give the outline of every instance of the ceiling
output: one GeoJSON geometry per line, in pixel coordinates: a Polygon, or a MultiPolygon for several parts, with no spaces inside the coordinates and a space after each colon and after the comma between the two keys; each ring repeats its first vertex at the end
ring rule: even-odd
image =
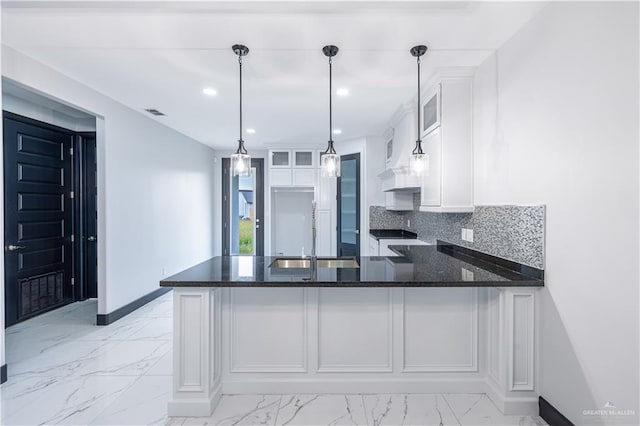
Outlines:
{"type": "Polygon", "coordinates": [[[542,8],[543,3],[515,2],[335,2],[256,1],[250,2],[200,1],[77,1],[22,1],[2,3],[2,42],[38,60],[142,113],[145,108],[156,108],[167,115],[152,118],[199,141],[217,148],[234,148],[238,137],[238,62],[230,47],[236,43],[244,43],[252,50],[243,61],[245,128],[254,128],[257,133],[244,135],[248,148],[284,145],[323,145],[328,137],[328,63],[320,49],[327,44],[336,44],[341,48],[333,65],[334,88],[347,87],[350,95],[342,97],[334,96],[334,127],[344,131],[336,140],[383,133],[386,123],[399,105],[412,99],[416,92],[416,62],[407,50],[417,44],[427,44],[430,50],[422,62],[423,81],[439,66],[478,66],[542,8]],[[207,96],[202,93],[204,86],[217,89],[217,96],[207,96]]]}

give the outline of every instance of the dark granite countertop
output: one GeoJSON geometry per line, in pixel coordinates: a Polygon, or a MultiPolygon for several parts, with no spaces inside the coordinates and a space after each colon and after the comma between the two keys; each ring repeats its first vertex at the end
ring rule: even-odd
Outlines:
{"type": "Polygon", "coordinates": [[[540,287],[544,285],[543,271],[490,256],[457,246],[440,242],[436,245],[428,246],[391,246],[401,257],[357,257],[360,268],[318,268],[316,279],[310,280],[310,269],[300,268],[287,269],[269,267],[276,257],[243,256],[225,256],[215,257],[161,281],[160,285],[164,287],[520,287],[540,287]]]}
{"type": "Polygon", "coordinates": [[[369,234],[377,240],[384,239],[417,239],[417,234],[412,232],[400,229],[373,229],[369,231],[369,234]]]}

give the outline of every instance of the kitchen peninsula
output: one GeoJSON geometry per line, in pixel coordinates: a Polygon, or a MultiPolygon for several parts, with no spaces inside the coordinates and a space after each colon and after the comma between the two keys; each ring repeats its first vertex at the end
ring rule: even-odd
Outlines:
{"type": "Polygon", "coordinates": [[[209,416],[222,394],[255,393],[486,393],[505,414],[535,414],[537,410],[536,377],[536,290],[543,286],[543,271],[453,245],[440,242],[432,246],[392,246],[398,257],[368,257],[337,259],[287,258],[240,256],[215,257],[162,281],[161,286],[174,288],[174,349],[173,394],[169,404],[169,416],[209,416]]]}

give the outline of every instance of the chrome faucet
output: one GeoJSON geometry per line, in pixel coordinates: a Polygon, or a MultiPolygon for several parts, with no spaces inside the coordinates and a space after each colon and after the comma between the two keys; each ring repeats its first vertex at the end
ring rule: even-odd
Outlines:
{"type": "Polygon", "coordinates": [[[317,236],[316,221],[316,203],[315,199],[312,203],[311,221],[312,223],[312,238],[311,257],[315,259],[316,257],[316,240],[317,236]]]}
{"type": "Polygon", "coordinates": [[[315,199],[312,203],[311,221],[312,223],[312,242],[310,263],[311,273],[311,279],[316,281],[317,275],[317,266],[316,243],[317,236],[316,221],[316,211],[317,209],[316,202],[315,199]]]}

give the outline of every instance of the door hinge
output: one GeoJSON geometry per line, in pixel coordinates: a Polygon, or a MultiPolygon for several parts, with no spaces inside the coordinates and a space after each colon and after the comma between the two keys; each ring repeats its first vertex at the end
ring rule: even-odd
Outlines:
{"type": "Polygon", "coordinates": [[[69,153],[72,157],[74,154],[74,150],[72,146],[70,149],[69,147],[69,153]]]}
{"type": "Polygon", "coordinates": [[[75,278],[71,278],[71,285],[74,286],[75,286],[75,278]]]}
{"type": "Polygon", "coordinates": [[[75,195],[73,190],[72,192],[71,190],[70,195],[70,199],[74,199],[74,195],[75,195]]]}

